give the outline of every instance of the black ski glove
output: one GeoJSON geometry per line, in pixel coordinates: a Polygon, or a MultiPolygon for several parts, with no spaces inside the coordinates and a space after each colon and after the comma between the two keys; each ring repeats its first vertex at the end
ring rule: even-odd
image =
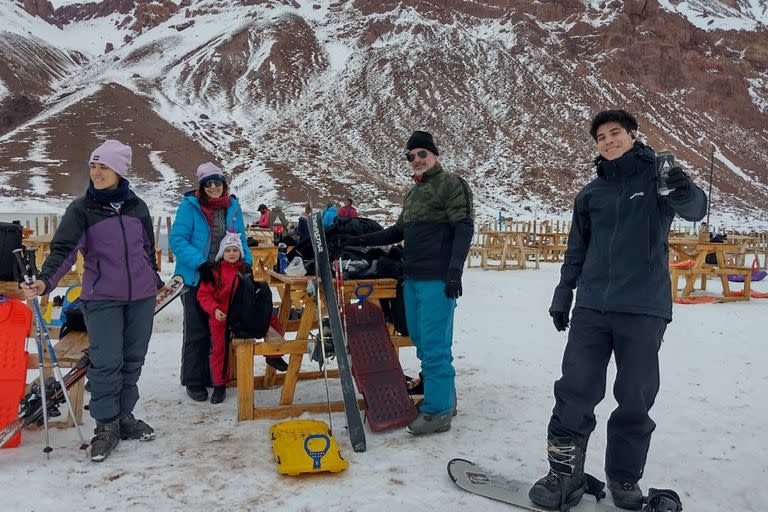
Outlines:
{"type": "Polygon", "coordinates": [[[211,264],[207,260],[197,268],[200,275],[200,282],[204,282],[209,283],[214,281],[214,278],[211,264]]]}
{"type": "Polygon", "coordinates": [[[670,193],[676,196],[687,194],[692,182],[689,176],[685,173],[681,167],[676,166],[669,170],[667,181],[668,187],[675,189],[670,193]]]}
{"type": "Polygon", "coordinates": [[[563,332],[568,328],[569,324],[569,317],[567,312],[552,311],[550,314],[553,320],[553,323],[557,331],[563,332]]]}
{"type": "Polygon", "coordinates": [[[444,292],[447,298],[452,299],[456,299],[462,296],[463,288],[462,290],[461,275],[461,271],[449,270],[446,278],[444,292]]]}
{"type": "Polygon", "coordinates": [[[349,246],[362,247],[366,246],[363,236],[359,235],[354,235],[344,234],[339,236],[339,242],[341,246],[349,246]]]}

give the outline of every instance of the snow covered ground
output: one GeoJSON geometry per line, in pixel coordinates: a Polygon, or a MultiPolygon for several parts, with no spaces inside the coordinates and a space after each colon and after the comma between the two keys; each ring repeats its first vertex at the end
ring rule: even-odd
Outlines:
{"type": "MultiPolygon", "coordinates": [[[[546,472],[545,429],[553,403],[552,384],[557,377],[566,334],[556,332],[546,312],[560,266],[546,263],[541,271],[487,273],[475,269],[465,272],[465,291],[457,311],[455,343],[459,413],[450,432],[417,439],[401,430],[375,434],[368,432],[368,451],[354,454],[343,427],[343,413],[334,414],[335,436],[351,466],[343,474],[284,477],[275,472],[268,431],[274,420],[237,422],[234,390],[220,406],[189,401],[179,383],[181,309],[178,300],[158,315],[141,385],[142,398],[135,413],[156,427],[158,438],[153,443],[121,442],[111,458],[102,464],[89,463],[79,450],[75,430],[52,430],[52,456],[46,461],[41,454],[42,432],[25,431],[21,448],[0,450],[0,485],[3,511],[89,510],[286,511],[437,510],[441,511],[510,510],[507,506],[456,489],[445,472],[448,459],[461,456],[521,480],[532,481],[546,472]]],[[[768,389],[768,363],[765,322],[768,300],[758,299],[745,303],[675,306],[675,321],[670,325],[661,351],[662,388],[652,414],[657,423],[642,487],[672,487],[680,492],[686,512],[763,511],[768,499],[764,484],[768,475],[765,394],[768,389]]],[[[602,477],[606,419],[616,404],[610,395],[598,408],[599,427],[591,439],[586,470],[602,477]]],[[[322,380],[299,383],[295,401],[323,401],[325,394],[322,380]]],[[[418,367],[413,349],[402,349],[405,372],[414,375],[418,367]]],[[[276,405],[278,390],[257,392],[255,400],[276,405]]],[[[768,281],[754,283],[754,289],[768,293],[768,281]]],[[[333,382],[332,399],[340,399],[340,388],[333,382]]],[[[94,422],[88,417],[84,426],[89,437],[94,422]]],[[[708,288],[718,291],[718,283],[710,280],[708,288]]],[[[327,421],[327,415],[305,416],[327,421]]]]}

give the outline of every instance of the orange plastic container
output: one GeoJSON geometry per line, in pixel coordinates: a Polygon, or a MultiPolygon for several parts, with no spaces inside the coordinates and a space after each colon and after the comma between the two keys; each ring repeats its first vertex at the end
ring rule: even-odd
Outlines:
{"type": "MultiPolygon", "coordinates": [[[[27,354],[25,350],[25,341],[31,330],[32,312],[28,306],[20,301],[3,297],[4,301],[0,302],[0,426],[4,426],[17,417],[19,410],[19,402],[23,398],[26,384],[27,354]]],[[[3,447],[15,447],[19,445],[21,438],[20,432],[3,447]]]]}

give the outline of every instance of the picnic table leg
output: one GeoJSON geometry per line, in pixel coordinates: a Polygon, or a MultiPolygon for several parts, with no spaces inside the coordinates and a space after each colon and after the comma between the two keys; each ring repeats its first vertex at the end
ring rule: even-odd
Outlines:
{"type": "MultiPolygon", "coordinates": [[[[280,405],[288,405],[292,404],[303,354],[291,354],[289,358],[289,362],[281,392],[280,405]]],[[[299,327],[297,332],[296,341],[308,341],[312,324],[317,311],[316,301],[311,297],[308,297],[305,303],[305,307],[300,320],[299,327]]]]}
{"type": "Polygon", "coordinates": [[[239,343],[236,348],[237,356],[237,379],[238,401],[237,405],[238,411],[238,420],[250,420],[254,419],[254,376],[253,372],[254,350],[254,343],[239,343]]]}
{"type": "Polygon", "coordinates": [[[746,274],[744,284],[743,291],[745,298],[748,302],[751,298],[751,276],[752,278],[751,272],[750,272],[746,274]]]}

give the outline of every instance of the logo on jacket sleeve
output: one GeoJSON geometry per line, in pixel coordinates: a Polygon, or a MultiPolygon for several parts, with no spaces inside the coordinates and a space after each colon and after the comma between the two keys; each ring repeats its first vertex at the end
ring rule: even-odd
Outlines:
{"type": "Polygon", "coordinates": [[[629,197],[630,200],[634,199],[636,197],[641,197],[645,195],[643,191],[639,192],[637,192],[633,194],[629,197]]]}

